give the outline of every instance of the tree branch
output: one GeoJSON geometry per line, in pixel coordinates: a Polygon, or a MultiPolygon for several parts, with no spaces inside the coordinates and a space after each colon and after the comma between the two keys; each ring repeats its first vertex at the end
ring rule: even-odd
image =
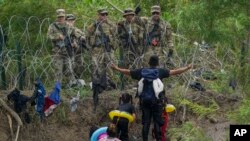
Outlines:
{"type": "Polygon", "coordinates": [[[10,127],[11,135],[12,141],[14,141],[14,135],[12,125],[12,120],[10,115],[8,113],[7,115],[10,127]]]}
{"type": "Polygon", "coordinates": [[[123,11],[110,2],[107,0],[105,1],[107,2],[114,8],[120,12],[123,13],[123,11]]]}
{"type": "Polygon", "coordinates": [[[19,126],[22,126],[23,124],[18,114],[14,111],[0,98],[0,106],[1,104],[4,108],[5,109],[10,113],[10,115],[14,117],[17,122],[19,126]]]}

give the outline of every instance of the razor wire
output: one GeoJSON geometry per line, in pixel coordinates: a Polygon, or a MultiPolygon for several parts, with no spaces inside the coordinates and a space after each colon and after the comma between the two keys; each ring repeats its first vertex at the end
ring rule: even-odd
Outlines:
{"type": "MultiPolygon", "coordinates": [[[[0,25],[0,31],[4,33],[8,37],[1,54],[1,66],[4,68],[7,82],[7,90],[17,86],[17,84],[20,74],[25,72],[25,81],[25,88],[30,89],[36,77],[41,77],[46,86],[47,85],[54,83],[55,74],[54,66],[51,53],[52,48],[52,44],[50,40],[47,36],[47,31],[49,26],[52,22],[50,18],[41,19],[38,17],[34,16],[27,18],[14,15],[12,17],[6,18],[8,22],[8,25],[4,27],[0,25]],[[21,49],[21,53],[22,59],[17,61],[17,50],[16,48],[17,44],[20,44],[21,49]],[[18,61],[21,61],[23,67],[21,72],[17,72],[17,65],[18,61]]],[[[202,49],[198,44],[199,49],[193,58],[194,63],[209,70],[213,70],[215,68],[213,66],[218,64],[223,70],[223,60],[219,60],[214,50],[202,49]]],[[[92,70],[91,65],[91,55],[88,51],[84,51],[81,57],[84,65],[84,70],[82,70],[83,77],[82,79],[90,81],[91,79],[91,75],[92,70]]],[[[192,48],[187,44],[190,44],[188,40],[174,35],[174,44],[180,48],[191,48],[191,53],[196,48],[192,48]]],[[[175,67],[179,67],[187,63],[187,60],[191,62],[192,56],[188,59],[183,60],[183,56],[179,54],[179,50],[175,49],[175,55],[174,59],[175,67]]],[[[135,59],[131,65],[137,68],[141,67],[141,63],[143,59],[144,55],[139,56],[131,52],[127,52],[132,55],[133,55],[135,59]]],[[[86,28],[94,20],[90,19],[85,20],[80,18],[75,21],[82,26],[83,31],[86,32],[86,28]]],[[[118,48],[115,52],[114,63],[121,62],[118,55],[117,55],[118,48]]],[[[111,62],[111,61],[107,64],[106,68],[108,68],[111,62]]],[[[185,57],[188,53],[184,52],[185,57]]]]}

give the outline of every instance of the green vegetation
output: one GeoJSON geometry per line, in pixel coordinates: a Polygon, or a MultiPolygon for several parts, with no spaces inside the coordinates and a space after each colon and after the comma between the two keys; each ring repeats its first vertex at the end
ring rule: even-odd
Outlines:
{"type": "Polygon", "coordinates": [[[188,111],[194,114],[200,119],[206,117],[207,117],[216,113],[219,109],[219,107],[217,103],[212,99],[207,99],[206,102],[208,104],[204,105],[206,104],[202,102],[196,103],[198,102],[194,102],[189,99],[187,99],[184,93],[185,92],[185,88],[183,87],[176,87],[173,92],[174,93],[173,97],[170,98],[173,99],[173,104],[174,102],[175,106],[179,107],[183,105],[185,105],[187,107],[188,111]]]}
{"type": "Polygon", "coordinates": [[[234,122],[235,120],[237,124],[249,124],[250,122],[249,115],[250,117],[250,106],[249,108],[250,101],[248,98],[247,100],[243,100],[241,106],[240,106],[233,111],[228,114],[229,118],[233,120],[234,122]]]}
{"type": "MultiPolygon", "coordinates": [[[[244,65],[240,67],[236,65],[242,63],[249,64],[249,58],[245,57],[250,55],[248,47],[243,47],[242,42],[248,42],[250,25],[249,20],[249,1],[244,0],[240,1],[224,0],[226,1],[216,0],[212,2],[208,0],[202,1],[181,0],[177,1],[171,0],[167,2],[163,0],[142,1],[140,0],[127,0],[121,5],[119,0],[109,0],[117,7],[122,10],[128,7],[134,7],[140,3],[142,8],[141,16],[150,16],[150,7],[155,4],[160,4],[162,8],[162,18],[169,21],[173,27],[173,31],[177,34],[175,41],[176,50],[181,59],[180,66],[184,63],[189,63],[193,60],[197,60],[200,53],[196,51],[198,49],[191,44],[195,41],[200,42],[204,40],[212,46],[216,51],[214,55],[220,62],[221,67],[216,69],[225,69],[227,76],[231,76],[236,79],[245,91],[249,90],[249,79],[250,70],[249,65],[244,65]],[[236,69],[232,73],[232,69],[236,69]]],[[[5,32],[9,35],[7,45],[9,49],[14,49],[17,42],[20,42],[22,50],[24,51],[24,60],[29,59],[39,48],[42,53],[37,54],[30,59],[43,60],[41,65],[35,64],[30,68],[31,62],[25,62],[24,66],[28,67],[30,73],[36,73],[32,76],[39,74],[48,78],[51,74],[49,68],[45,71],[48,71],[50,75],[47,75],[36,68],[42,67],[48,65],[44,62],[50,58],[42,58],[51,52],[51,42],[46,38],[46,34],[48,26],[56,18],[55,11],[58,8],[65,8],[67,13],[73,13],[78,17],[77,22],[77,26],[84,29],[96,18],[96,10],[101,7],[107,7],[110,12],[110,18],[116,21],[122,19],[121,13],[110,5],[106,0],[77,0],[79,1],[67,0],[62,1],[54,0],[49,2],[44,0],[39,1],[25,0],[18,1],[16,0],[6,1],[2,0],[0,3],[0,19],[3,30],[5,32]]],[[[10,72],[16,73],[14,67],[10,72]]],[[[12,78],[8,74],[7,76],[7,80],[12,78]]]]}
{"type": "Polygon", "coordinates": [[[187,122],[183,124],[182,124],[180,128],[171,128],[168,130],[170,137],[171,135],[171,140],[186,141],[212,141],[212,139],[211,139],[204,134],[203,130],[199,127],[196,126],[195,123],[187,122]]]}
{"type": "Polygon", "coordinates": [[[208,107],[206,107],[202,105],[200,105],[196,103],[194,103],[185,99],[183,100],[182,100],[180,104],[183,105],[187,105],[188,109],[189,107],[190,109],[193,113],[197,114],[197,116],[201,118],[202,117],[204,117],[212,113],[213,113],[219,109],[219,107],[216,103],[215,101],[212,101],[211,105],[208,107]]]}

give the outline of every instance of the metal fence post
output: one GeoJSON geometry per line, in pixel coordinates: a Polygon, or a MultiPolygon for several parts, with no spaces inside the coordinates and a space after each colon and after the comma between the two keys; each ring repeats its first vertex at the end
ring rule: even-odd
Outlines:
{"type": "Polygon", "coordinates": [[[6,82],[5,69],[3,65],[4,59],[3,61],[4,57],[4,54],[5,40],[6,42],[2,27],[0,24],[0,83],[1,81],[0,85],[0,89],[2,89],[6,90],[6,82]]]}
{"type": "Polygon", "coordinates": [[[17,63],[18,71],[18,75],[17,79],[18,77],[19,89],[22,90],[23,90],[24,82],[24,73],[25,71],[22,66],[22,52],[21,52],[22,50],[19,42],[16,43],[17,57],[17,63]]]}
{"type": "MultiPolygon", "coordinates": [[[[122,48],[120,48],[119,51],[119,66],[121,67],[125,67],[123,66],[124,64],[124,53],[122,48]]],[[[121,72],[119,75],[119,76],[121,84],[120,86],[120,90],[124,90],[125,85],[124,82],[124,76],[121,72]]]]}

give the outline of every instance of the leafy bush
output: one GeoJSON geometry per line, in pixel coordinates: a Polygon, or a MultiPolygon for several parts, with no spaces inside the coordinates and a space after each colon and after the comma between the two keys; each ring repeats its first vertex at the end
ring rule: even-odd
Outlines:
{"type": "Polygon", "coordinates": [[[191,122],[187,122],[185,123],[178,128],[170,128],[168,131],[169,134],[171,138],[171,140],[174,139],[180,141],[213,141],[208,137],[206,136],[203,130],[199,127],[195,125],[196,124],[191,122]]]}
{"type": "Polygon", "coordinates": [[[250,109],[249,104],[250,106],[250,100],[248,99],[244,99],[246,100],[243,100],[241,105],[234,111],[230,112],[228,115],[229,118],[234,121],[238,123],[236,124],[250,124],[250,117],[249,119],[250,113],[250,109]]]}
{"type": "Polygon", "coordinates": [[[197,116],[201,118],[213,113],[219,109],[219,107],[216,102],[212,100],[211,103],[212,104],[208,107],[206,107],[202,105],[200,105],[196,103],[189,101],[185,99],[181,101],[182,106],[183,105],[187,105],[187,107],[191,109],[191,111],[197,115],[197,116]]]}

